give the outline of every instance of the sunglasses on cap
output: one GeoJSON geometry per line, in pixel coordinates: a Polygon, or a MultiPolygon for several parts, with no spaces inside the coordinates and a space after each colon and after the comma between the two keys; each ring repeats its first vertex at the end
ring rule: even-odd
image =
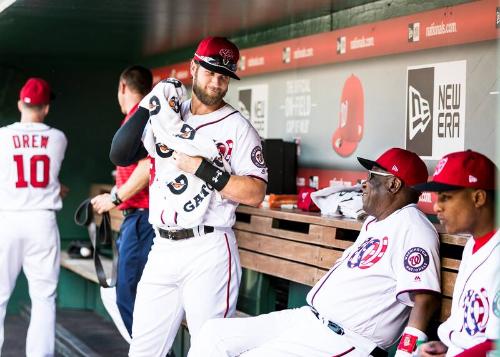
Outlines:
{"type": "Polygon", "coordinates": [[[225,59],[221,56],[217,56],[213,57],[203,56],[196,54],[197,57],[201,60],[211,65],[222,67],[226,68],[233,72],[236,72],[237,68],[237,64],[228,60],[223,60],[225,59]]]}
{"type": "Polygon", "coordinates": [[[368,170],[367,182],[368,181],[370,181],[374,176],[378,176],[387,177],[394,176],[393,174],[389,173],[380,172],[378,171],[368,170]]]}

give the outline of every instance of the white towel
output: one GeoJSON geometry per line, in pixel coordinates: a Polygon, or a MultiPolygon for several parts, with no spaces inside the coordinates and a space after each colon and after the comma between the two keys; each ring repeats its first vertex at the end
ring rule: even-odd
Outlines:
{"type": "Polygon", "coordinates": [[[360,184],[353,186],[346,186],[340,185],[330,186],[321,190],[311,193],[311,198],[316,205],[320,208],[322,215],[337,217],[344,216],[349,218],[362,219],[366,214],[363,208],[361,189],[361,185],[360,184]]]}
{"type": "MultiPolygon", "coordinates": [[[[140,106],[148,109],[150,113],[149,125],[146,126],[143,136],[143,142],[150,155],[155,158],[155,180],[152,185],[159,185],[158,190],[164,197],[161,209],[161,216],[175,216],[177,225],[183,228],[190,228],[200,225],[212,199],[223,200],[218,192],[208,186],[206,182],[191,174],[179,170],[175,165],[172,158],[172,151],[182,152],[191,156],[201,156],[221,169],[231,173],[230,167],[226,160],[221,156],[213,140],[197,133],[195,129],[184,123],[180,114],[180,106],[186,95],[186,89],[178,80],[169,78],[158,83],[148,95],[140,102],[140,106]]],[[[152,187],[152,191],[156,191],[157,187],[152,187]]]]}

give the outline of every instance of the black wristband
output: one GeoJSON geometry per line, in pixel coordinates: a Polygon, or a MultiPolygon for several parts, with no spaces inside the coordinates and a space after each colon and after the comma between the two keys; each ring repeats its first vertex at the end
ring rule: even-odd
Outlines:
{"type": "Polygon", "coordinates": [[[200,178],[213,187],[218,191],[222,191],[227,184],[230,178],[230,174],[217,168],[204,159],[203,158],[202,162],[196,171],[194,175],[200,178]]]}

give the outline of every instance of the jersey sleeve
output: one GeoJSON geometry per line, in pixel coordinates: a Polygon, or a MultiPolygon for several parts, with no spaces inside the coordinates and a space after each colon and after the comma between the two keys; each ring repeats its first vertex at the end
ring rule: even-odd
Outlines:
{"type": "Polygon", "coordinates": [[[487,339],[494,340],[498,340],[500,336],[500,293],[500,279],[498,279],[498,268],[500,265],[500,250],[498,245],[494,248],[495,250],[491,256],[492,261],[490,265],[492,270],[491,273],[491,278],[487,280],[489,280],[488,295],[490,295],[489,320],[488,320],[485,333],[487,339]]]}
{"type": "Polygon", "coordinates": [[[397,280],[396,289],[397,299],[404,304],[408,306],[413,306],[412,293],[425,292],[440,292],[440,268],[439,239],[437,233],[430,223],[419,216],[415,217],[408,217],[411,221],[406,230],[398,239],[400,243],[393,259],[393,268],[396,274],[397,280]]]}
{"type": "Polygon", "coordinates": [[[61,131],[56,129],[54,129],[56,132],[57,138],[56,143],[57,147],[54,151],[58,154],[57,160],[62,162],[64,158],[68,143],[66,135],[61,131]]]}
{"type": "MultiPolygon", "coordinates": [[[[238,142],[234,144],[233,156],[231,160],[231,167],[234,174],[241,176],[250,176],[259,178],[267,183],[268,177],[268,171],[263,153],[261,140],[256,130],[247,122],[241,125],[241,129],[237,136],[238,142]]],[[[243,117],[242,120],[247,121],[243,117]]]]}

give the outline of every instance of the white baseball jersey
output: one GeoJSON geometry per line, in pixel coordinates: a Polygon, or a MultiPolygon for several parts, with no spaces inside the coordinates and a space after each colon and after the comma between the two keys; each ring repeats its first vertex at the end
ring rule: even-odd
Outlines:
{"type": "MultiPolygon", "coordinates": [[[[181,116],[185,123],[195,130],[197,135],[212,139],[223,158],[229,165],[232,174],[243,176],[252,176],[267,182],[267,168],[263,160],[261,141],[256,131],[247,120],[236,110],[228,104],[216,111],[205,115],[192,115],[190,111],[190,100],[181,104],[181,116]]],[[[181,190],[190,178],[177,168],[177,175],[185,175],[179,182],[164,179],[172,176],[170,171],[175,167],[169,161],[159,157],[157,151],[152,151],[152,163],[150,197],[150,221],[153,226],[165,228],[178,226],[186,229],[178,220],[180,212],[167,214],[173,202],[165,194],[166,190],[174,191],[179,183],[181,190]]],[[[193,192],[191,197],[186,198],[178,206],[187,212],[193,211],[200,205],[209,204],[199,224],[217,227],[232,227],[235,221],[235,210],[238,203],[210,194],[213,188],[203,185],[198,192],[193,192]]],[[[149,130],[147,125],[145,131],[149,130]]]]}
{"type": "Polygon", "coordinates": [[[2,165],[0,172],[0,210],[59,210],[62,206],[60,194],[60,185],[58,177],[67,144],[67,139],[61,131],[42,123],[24,123],[18,122],[8,126],[0,128],[0,142],[2,146],[0,153],[0,161],[2,165]]]}
{"type": "Polygon", "coordinates": [[[434,227],[414,203],[398,210],[380,222],[370,216],[365,221],[356,241],[342,256],[333,267],[312,289],[307,296],[307,302],[317,310],[324,318],[337,323],[374,342],[379,346],[386,349],[394,343],[403,331],[410,313],[410,308],[413,304],[410,292],[423,290],[440,292],[439,237],[434,227]]]}
{"type": "Polygon", "coordinates": [[[474,239],[469,239],[464,249],[461,263],[454,288],[451,313],[449,318],[439,327],[438,332],[439,337],[448,347],[447,356],[453,356],[488,339],[495,340],[499,339],[500,298],[498,273],[500,265],[500,232],[498,232],[480,249],[473,253],[474,239]]]}

